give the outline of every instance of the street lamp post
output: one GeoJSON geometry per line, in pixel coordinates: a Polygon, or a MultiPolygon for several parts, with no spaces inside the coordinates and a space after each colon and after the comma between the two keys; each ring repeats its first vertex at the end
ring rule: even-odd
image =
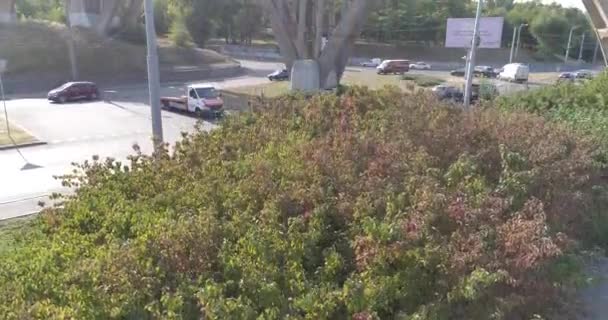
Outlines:
{"type": "Polygon", "coordinates": [[[581,62],[583,58],[584,48],[586,35],[583,31],[581,41],[579,54],[578,59],[579,62],[581,62]]]}
{"type": "Polygon", "coordinates": [[[569,58],[571,45],[572,41],[573,33],[578,27],[579,26],[574,26],[570,29],[569,36],[566,51],[565,57],[564,59],[564,63],[567,63],[569,58]]]}
{"type": "Polygon", "coordinates": [[[515,59],[517,59],[519,51],[521,40],[521,34],[523,27],[527,27],[529,25],[525,23],[523,23],[518,27],[517,38],[517,42],[515,52],[515,59]]]}
{"type": "Polygon", "coordinates": [[[510,54],[509,63],[512,63],[514,58],[515,47],[517,36],[517,27],[514,27],[513,30],[513,36],[512,41],[510,54]]]}
{"type": "Polygon", "coordinates": [[[160,85],[159,66],[157,48],[156,33],[154,19],[154,5],[153,0],[145,0],[144,6],[145,12],[145,23],[147,43],[148,84],[149,88],[149,95],[152,119],[153,139],[155,150],[163,143],[163,138],[162,119],[160,103],[160,85]]]}
{"type": "Polygon", "coordinates": [[[478,2],[475,21],[472,40],[471,43],[470,57],[466,72],[466,82],[464,96],[464,105],[465,109],[469,109],[471,100],[472,90],[472,83],[473,79],[475,62],[476,58],[476,51],[477,47],[480,43],[479,32],[481,15],[483,4],[483,0],[478,0],[478,2]]]}

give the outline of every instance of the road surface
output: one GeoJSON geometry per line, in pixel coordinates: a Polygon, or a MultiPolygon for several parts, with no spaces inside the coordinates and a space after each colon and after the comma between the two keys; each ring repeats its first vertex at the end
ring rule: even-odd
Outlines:
{"type": "MultiPolygon", "coordinates": [[[[26,98],[12,96],[7,103],[7,111],[11,122],[22,127],[47,144],[43,146],[0,151],[0,220],[31,214],[40,211],[39,202],[49,203],[48,196],[55,192],[65,192],[70,191],[61,186],[61,182],[54,177],[70,172],[73,168],[72,163],[91,159],[94,155],[124,160],[133,153],[133,145],[137,144],[145,154],[152,152],[150,111],[147,102],[147,84],[110,88],[102,88],[105,101],[71,103],[62,105],[49,103],[44,97],[44,93],[30,95],[26,98]]],[[[283,66],[277,63],[241,61],[243,67],[247,69],[247,76],[228,79],[220,79],[204,82],[215,82],[219,88],[226,88],[253,85],[267,82],[265,75],[283,66]]],[[[198,120],[188,115],[163,111],[163,129],[166,142],[173,143],[180,138],[182,132],[192,132],[198,120]]],[[[182,95],[187,83],[164,84],[161,89],[161,95],[182,95]]],[[[203,122],[202,129],[211,130],[215,125],[209,122],[203,122]]]]}
{"type": "MultiPolygon", "coordinates": [[[[48,195],[54,192],[68,192],[54,176],[65,174],[72,169],[71,163],[85,161],[95,155],[123,160],[133,152],[132,146],[137,143],[143,152],[148,153],[152,152],[150,111],[147,105],[147,84],[143,84],[111,88],[102,88],[105,101],[81,103],[72,103],[63,105],[51,104],[44,99],[44,93],[30,95],[26,98],[13,96],[7,103],[9,119],[15,124],[23,127],[48,145],[12,150],[0,151],[0,219],[11,218],[36,212],[40,210],[38,203],[42,201],[48,203],[48,195]],[[22,170],[26,165],[35,169],[22,170]]],[[[266,75],[272,71],[283,67],[282,63],[247,61],[239,61],[247,71],[247,76],[228,79],[220,79],[204,82],[214,82],[220,88],[247,86],[267,83],[266,75]]],[[[163,111],[164,140],[172,144],[181,137],[181,132],[192,132],[197,119],[187,115],[163,111]]],[[[161,95],[178,96],[183,94],[187,83],[172,83],[161,86],[161,95]]],[[[202,129],[211,130],[215,125],[205,121],[202,129]]],[[[427,71],[425,73],[443,76],[445,72],[427,71]]],[[[364,69],[348,67],[353,71],[360,71],[364,69]]]]}

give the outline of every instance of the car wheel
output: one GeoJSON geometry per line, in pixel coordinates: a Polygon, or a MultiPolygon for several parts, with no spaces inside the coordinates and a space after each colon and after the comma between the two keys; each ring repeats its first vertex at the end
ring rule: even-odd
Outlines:
{"type": "Polygon", "coordinates": [[[203,118],[204,114],[203,116],[203,111],[199,108],[197,107],[195,110],[195,115],[199,118],[203,118]]]}
{"type": "Polygon", "coordinates": [[[94,101],[98,99],[98,95],[97,93],[93,93],[89,98],[89,100],[94,101]]]}
{"type": "Polygon", "coordinates": [[[67,98],[65,96],[61,96],[58,98],[58,102],[62,104],[67,102],[67,98]]]}

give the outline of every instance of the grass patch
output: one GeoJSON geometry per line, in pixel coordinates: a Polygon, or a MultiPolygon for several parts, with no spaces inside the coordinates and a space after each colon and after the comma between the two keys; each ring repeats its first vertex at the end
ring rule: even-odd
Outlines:
{"type": "MultiPolygon", "coordinates": [[[[346,70],[342,79],[342,84],[349,86],[363,86],[375,90],[380,89],[386,86],[396,86],[402,90],[411,92],[417,88],[428,88],[445,82],[444,79],[423,75],[406,75],[402,76],[394,75],[379,75],[373,71],[369,70],[360,71],[346,70]],[[402,81],[404,80],[413,80],[411,81],[402,81]]],[[[289,93],[289,81],[271,82],[250,86],[231,88],[223,90],[225,104],[227,109],[238,110],[245,110],[248,106],[248,102],[257,97],[274,98],[289,93]]]]}
{"type": "Polygon", "coordinates": [[[412,74],[406,74],[401,77],[401,80],[408,81],[413,81],[417,86],[424,87],[433,87],[445,82],[445,80],[441,78],[426,75],[412,74]]]}
{"type": "Polygon", "coordinates": [[[27,216],[5,220],[0,221],[0,256],[10,250],[15,248],[18,242],[22,237],[26,236],[31,233],[34,229],[34,224],[35,216],[27,216]]]}
{"type": "Polygon", "coordinates": [[[6,124],[4,117],[0,117],[0,147],[16,144],[18,145],[23,144],[35,142],[38,140],[35,137],[31,135],[24,130],[16,126],[9,124],[11,136],[9,136],[6,124]]]}
{"type": "Polygon", "coordinates": [[[227,89],[222,91],[238,95],[243,95],[255,97],[267,97],[271,98],[280,96],[285,94],[289,92],[289,81],[282,81],[280,82],[273,82],[265,83],[257,85],[240,87],[227,89]]]}

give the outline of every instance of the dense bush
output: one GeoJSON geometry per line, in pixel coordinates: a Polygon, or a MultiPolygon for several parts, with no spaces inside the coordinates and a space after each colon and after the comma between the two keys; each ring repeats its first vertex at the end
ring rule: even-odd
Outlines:
{"type": "Polygon", "coordinates": [[[550,119],[566,123],[577,130],[591,135],[601,147],[597,153],[597,158],[603,165],[608,165],[608,109],[608,74],[604,73],[595,79],[582,85],[569,83],[565,83],[515,95],[510,97],[505,97],[498,100],[498,107],[507,110],[521,110],[538,114],[550,119]]]}
{"type": "Polygon", "coordinates": [[[481,111],[469,113],[437,105],[434,99],[421,94],[406,95],[390,90],[378,92],[349,88],[341,97],[321,96],[306,101],[291,97],[281,98],[249,114],[227,119],[222,127],[210,133],[200,132],[185,138],[172,153],[162,153],[153,158],[135,154],[127,165],[110,160],[83,163],[64,183],[79,189],[63,206],[43,213],[37,225],[43,236],[32,237],[0,256],[0,313],[7,319],[41,318],[208,319],[530,319],[560,308],[560,293],[578,276],[575,254],[582,239],[590,238],[588,214],[595,174],[588,142],[533,115],[481,111]]]}
{"type": "Polygon", "coordinates": [[[411,81],[412,81],[417,85],[421,87],[431,87],[436,86],[446,81],[442,79],[437,77],[436,77],[425,75],[412,74],[410,75],[406,74],[401,77],[402,80],[411,81]]]}

